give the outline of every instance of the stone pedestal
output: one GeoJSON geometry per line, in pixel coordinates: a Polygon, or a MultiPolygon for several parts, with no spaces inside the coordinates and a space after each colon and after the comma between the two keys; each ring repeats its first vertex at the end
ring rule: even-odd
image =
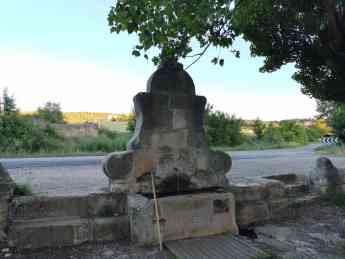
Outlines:
{"type": "Polygon", "coordinates": [[[128,207],[130,219],[132,241],[145,245],[158,244],[157,228],[154,210],[154,202],[151,198],[153,193],[152,178],[157,192],[161,231],[164,241],[220,234],[226,232],[238,233],[235,217],[234,199],[231,193],[217,193],[212,191],[228,186],[225,174],[231,169],[231,157],[225,153],[210,150],[205,139],[203,121],[206,102],[206,97],[196,95],[193,81],[189,75],[174,62],[164,62],[148,81],[146,92],[137,94],[134,98],[136,126],[134,134],[128,145],[127,151],[112,153],[105,160],[103,164],[103,170],[110,180],[110,192],[129,192],[128,207]]]}
{"type": "MultiPolygon", "coordinates": [[[[232,193],[200,193],[198,194],[193,194],[170,196],[158,198],[161,233],[163,241],[183,239],[187,238],[207,236],[225,233],[225,232],[238,233],[238,230],[235,219],[235,202],[232,193]]],[[[139,194],[129,195],[128,203],[131,231],[131,239],[135,242],[141,245],[154,245],[159,244],[154,205],[154,200],[139,194]]]]}
{"type": "Polygon", "coordinates": [[[155,177],[157,193],[176,193],[203,189],[213,187],[224,187],[228,184],[225,175],[231,169],[231,157],[225,153],[212,151],[208,148],[204,134],[203,119],[206,101],[205,97],[195,95],[195,89],[193,81],[186,71],[178,67],[176,63],[165,62],[150,78],[147,84],[147,92],[137,94],[134,98],[136,121],[136,125],[134,134],[128,145],[127,151],[112,153],[105,160],[103,164],[104,173],[109,177],[111,192],[152,193],[151,178],[151,172],[155,177]]]}

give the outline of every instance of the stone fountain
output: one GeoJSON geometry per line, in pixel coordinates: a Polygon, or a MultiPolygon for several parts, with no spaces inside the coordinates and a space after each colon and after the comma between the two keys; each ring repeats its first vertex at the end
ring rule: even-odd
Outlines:
{"type": "Polygon", "coordinates": [[[111,153],[105,160],[103,164],[103,171],[109,177],[110,192],[128,192],[128,207],[130,218],[132,240],[145,245],[158,243],[156,227],[158,221],[155,214],[152,178],[154,178],[154,185],[158,199],[159,223],[164,241],[170,240],[211,235],[227,232],[237,233],[238,229],[235,220],[234,196],[223,189],[227,184],[226,173],[231,169],[231,157],[225,153],[210,150],[207,145],[204,132],[203,123],[206,101],[206,97],[195,95],[195,87],[192,79],[187,72],[179,67],[175,61],[165,61],[160,66],[151,76],[147,83],[147,91],[136,95],[134,101],[136,126],[133,137],[128,144],[127,151],[111,153]]]}

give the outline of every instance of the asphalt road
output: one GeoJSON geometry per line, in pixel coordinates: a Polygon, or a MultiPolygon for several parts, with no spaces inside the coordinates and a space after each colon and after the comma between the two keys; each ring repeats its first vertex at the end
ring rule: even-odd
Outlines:
{"type": "MultiPolygon", "coordinates": [[[[53,167],[78,166],[93,166],[101,164],[105,156],[73,156],[71,157],[49,157],[27,158],[6,158],[0,159],[0,163],[2,163],[4,167],[8,169],[31,168],[53,167]]],[[[308,157],[313,156],[313,150],[321,144],[312,144],[304,147],[287,149],[276,149],[253,151],[233,151],[229,153],[234,161],[238,160],[251,159],[270,159],[279,158],[294,157],[299,156],[308,157]]]]}
{"type": "MultiPolygon", "coordinates": [[[[95,192],[99,192],[107,189],[108,183],[107,177],[103,174],[101,166],[104,156],[83,156],[81,157],[59,157],[0,159],[0,161],[8,170],[13,179],[18,183],[29,184],[35,194],[51,196],[84,195],[95,192]]],[[[233,160],[233,166],[227,177],[256,176],[263,176],[292,173],[301,174],[307,174],[314,168],[316,159],[319,156],[312,151],[319,145],[314,144],[303,147],[286,149],[280,149],[256,151],[237,151],[229,152],[233,160]]],[[[345,157],[330,157],[337,167],[345,167],[345,157]]]]}

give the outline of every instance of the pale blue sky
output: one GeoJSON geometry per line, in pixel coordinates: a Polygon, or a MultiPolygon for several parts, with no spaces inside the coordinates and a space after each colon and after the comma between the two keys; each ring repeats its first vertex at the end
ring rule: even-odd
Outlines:
{"type": "MultiPolygon", "coordinates": [[[[136,42],[136,36],[124,33],[120,35],[110,34],[106,19],[110,6],[116,1],[110,0],[61,0],[57,1],[45,0],[1,0],[0,5],[0,88],[7,87],[15,96],[21,110],[33,110],[47,101],[55,101],[60,103],[64,111],[89,111],[126,112],[131,109],[133,96],[139,91],[144,91],[147,78],[155,69],[153,65],[142,58],[131,57],[131,51],[136,42]]],[[[262,63],[261,59],[250,57],[247,44],[240,40],[236,44],[241,52],[241,59],[236,59],[226,50],[221,50],[221,54],[225,57],[225,66],[222,68],[211,64],[210,59],[220,51],[213,49],[188,71],[194,80],[198,94],[205,95],[216,108],[247,119],[259,117],[266,120],[277,119],[312,117],[315,113],[315,101],[301,94],[299,85],[290,78],[294,70],[292,64],[273,74],[261,74],[258,70],[262,63]]],[[[183,63],[188,66],[191,59],[183,63]]]]}

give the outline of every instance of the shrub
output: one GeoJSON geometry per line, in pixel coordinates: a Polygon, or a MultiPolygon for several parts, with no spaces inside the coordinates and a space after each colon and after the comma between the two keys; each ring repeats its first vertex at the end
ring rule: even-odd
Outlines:
{"type": "Polygon", "coordinates": [[[320,129],[319,129],[315,127],[305,128],[306,132],[304,133],[306,133],[306,137],[308,142],[315,142],[319,140],[321,136],[321,134],[320,129]]]}
{"type": "Polygon", "coordinates": [[[212,110],[212,106],[208,106],[205,113],[205,129],[206,135],[209,145],[216,146],[233,146],[240,145],[243,141],[243,137],[241,133],[241,129],[242,121],[241,119],[235,117],[234,115],[230,116],[227,114],[219,111],[213,112],[212,110]]]}
{"type": "Polygon", "coordinates": [[[116,138],[118,134],[116,133],[118,132],[114,131],[104,128],[100,128],[99,130],[98,128],[98,134],[101,135],[105,136],[111,139],[112,139],[116,138]]]}
{"type": "Polygon", "coordinates": [[[32,189],[30,185],[28,184],[15,184],[13,195],[14,193],[14,196],[26,196],[34,194],[32,193],[32,189]]]}
{"type": "Polygon", "coordinates": [[[35,125],[32,120],[31,116],[21,116],[17,114],[6,114],[0,116],[0,152],[8,152],[15,153],[24,152],[31,153],[45,151],[51,151],[57,149],[59,145],[61,137],[57,133],[50,125],[35,125]]]}
{"type": "Polygon", "coordinates": [[[265,132],[264,137],[264,138],[266,142],[280,144],[284,142],[284,139],[281,133],[281,131],[279,127],[275,127],[271,122],[265,132]]]}
{"type": "Polygon", "coordinates": [[[57,103],[51,102],[47,102],[45,105],[37,110],[37,117],[45,121],[52,123],[64,123],[64,119],[63,114],[61,111],[60,105],[57,103]]]}
{"type": "Polygon", "coordinates": [[[77,144],[76,151],[87,152],[109,152],[126,150],[126,149],[128,138],[118,137],[120,138],[110,138],[104,135],[100,135],[96,137],[85,137],[78,139],[77,144]]]}
{"type": "Polygon", "coordinates": [[[344,104],[340,105],[339,103],[334,111],[330,116],[329,121],[330,125],[334,130],[335,135],[339,138],[342,143],[345,143],[345,106],[344,104]]]}
{"type": "Polygon", "coordinates": [[[259,118],[255,120],[253,124],[253,130],[255,135],[258,140],[259,140],[263,139],[264,135],[264,132],[266,127],[264,123],[259,119],[259,118]]]}

